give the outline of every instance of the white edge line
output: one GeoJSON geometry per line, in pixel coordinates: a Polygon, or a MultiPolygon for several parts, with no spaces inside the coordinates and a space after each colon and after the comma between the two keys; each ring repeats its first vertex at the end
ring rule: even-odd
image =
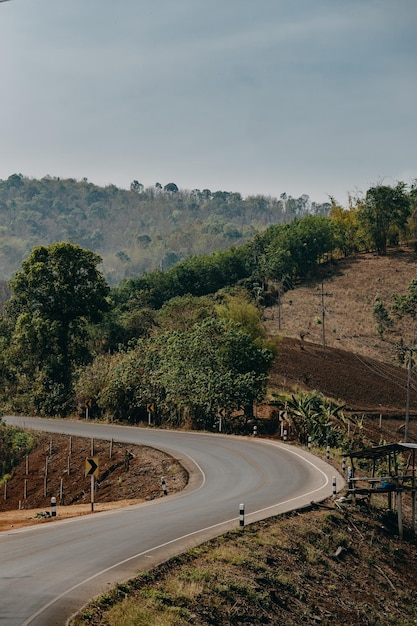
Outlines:
{"type": "MultiPolygon", "coordinates": [[[[35,619],[56,602],[67,595],[91,581],[114,569],[119,567],[131,561],[180,541],[187,539],[195,535],[209,531],[221,526],[226,526],[239,520],[238,516],[211,526],[194,531],[139,553],[112,565],[89,577],[57,596],[42,607],[25,621],[21,626],[27,626],[35,619]]],[[[322,469],[315,465],[313,462],[289,447],[280,445],[273,442],[263,440],[261,443],[265,443],[279,448],[284,449],[298,457],[303,461],[315,468],[325,479],[324,484],[308,492],[287,500],[256,511],[252,511],[248,516],[253,516],[297,500],[308,495],[311,495],[321,490],[327,486],[329,482],[329,478],[322,469]]],[[[205,474],[198,464],[196,463],[202,473],[204,478],[203,485],[205,481],[205,474]]]]}

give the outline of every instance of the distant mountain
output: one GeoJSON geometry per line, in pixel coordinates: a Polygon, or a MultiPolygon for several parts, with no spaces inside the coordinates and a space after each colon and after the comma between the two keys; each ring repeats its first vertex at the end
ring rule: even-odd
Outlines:
{"type": "Polygon", "coordinates": [[[279,199],[265,196],[249,196],[244,198],[237,192],[202,190],[180,190],[175,183],[146,188],[137,181],[133,181],[128,191],[112,185],[101,187],[84,180],[45,177],[41,180],[31,179],[19,174],[13,174],[6,180],[0,180],[0,280],[9,280],[35,245],[46,245],[60,241],[71,241],[100,254],[103,260],[103,271],[110,284],[116,285],[125,277],[135,277],[158,268],[165,270],[179,261],[192,255],[201,255],[239,245],[271,225],[287,222],[307,214],[328,214],[331,203],[316,204],[306,194],[297,199],[282,194],[279,199]]]}

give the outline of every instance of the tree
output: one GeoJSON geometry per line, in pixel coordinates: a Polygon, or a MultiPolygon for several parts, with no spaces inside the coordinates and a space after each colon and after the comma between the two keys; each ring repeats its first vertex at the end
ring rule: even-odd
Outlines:
{"type": "Polygon", "coordinates": [[[417,315],[417,278],[415,278],[409,283],[406,294],[393,294],[393,303],[392,308],[395,315],[399,318],[406,316],[409,316],[415,322],[417,315]]]}
{"type": "Polygon", "coordinates": [[[97,374],[94,366],[89,366],[79,380],[79,396],[84,397],[93,379],[101,381],[95,388],[97,406],[116,419],[125,419],[129,416],[133,420],[146,415],[146,404],[151,403],[157,407],[157,417],[159,421],[178,425],[189,419],[195,427],[211,429],[221,407],[228,415],[244,406],[246,417],[252,414],[253,402],[263,397],[266,373],[274,355],[269,350],[258,347],[249,335],[244,332],[235,324],[213,318],[207,318],[184,331],[174,329],[138,341],[137,345],[125,354],[113,355],[111,369],[101,356],[102,366],[97,374]]]}
{"type": "Polygon", "coordinates": [[[257,347],[249,336],[233,323],[210,318],[194,326],[192,332],[174,332],[159,339],[163,341],[163,350],[158,351],[158,382],[165,392],[165,401],[172,404],[179,410],[186,410],[196,426],[211,428],[219,408],[223,408],[228,415],[243,406],[247,416],[251,416],[254,401],[262,398],[266,379],[266,373],[273,357],[269,350],[257,347]]]}
{"type": "Polygon", "coordinates": [[[386,329],[393,326],[393,322],[389,315],[389,314],[383,303],[377,295],[374,300],[373,317],[375,322],[377,326],[378,334],[382,340],[384,333],[386,329]]]}
{"type": "Polygon", "coordinates": [[[134,180],[130,185],[130,190],[134,192],[139,193],[143,192],[144,186],[143,184],[136,180],[134,180]]]}
{"type": "Polygon", "coordinates": [[[358,218],[362,223],[368,235],[378,254],[385,254],[388,241],[390,237],[394,242],[398,235],[399,231],[405,228],[410,212],[410,200],[405,190],[405,184],[399,181],[395,187],[380,185],[371,188],[367,191],[365,201],[360,207],[358,218]]]}
{"type": "Polygon", "coordinates": [[[335,245],[343,254],[346,257],[359,249],[358,240],[358,230],[357,207],[351,206],[348,210],[341,207],[332,197],[331,208],[329,216],[335,226],[335,245]]]}
{"type": "Polygon", "coordinates": [[[166,184],[164,187],[164,191],[171,192],[178,192],[178,186],[174,183],[173,182],[166,184]]]}
{"type": "Polygon", "coordinates": [[[47,246],[37,246],[22,264],[22,268],[10,283],[13,295],[8,306],[9,311],[14,313],[16,321],[9,351],[9,361],[18,367],[26,363],[25,378],[35,383],[33,391],[38,399],[39,412],[64,413],[69,407],[72,391],[72,366],[88,361],[86,322],[98,322],[108,306],[109,287],[96,266],[102,261],[99,255],[70,243],[57,243],[47,246]],[[55,398],[52,407],[50,398],[55,398]]]}

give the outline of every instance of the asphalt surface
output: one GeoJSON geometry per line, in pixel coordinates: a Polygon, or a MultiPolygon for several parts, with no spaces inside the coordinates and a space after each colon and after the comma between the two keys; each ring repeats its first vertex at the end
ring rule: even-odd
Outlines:
{"type": "Polygon", "coordinates": [[[244,503],[246,524],[304,506],[313,501],[318,502],[332,495],[332,478],[336,477],[338,491],[345,482],[334,468],[311,454],[293,446],[252,437],[248,438],[109,425],[75,421],[12,417],[3,417],[6,422],[28,428],[151,446],[166,451],[182,462],[190,473],[189,485],[181,493],[143,504],[68,520],[57,520],[53,523],[0,533],[0,623],[9,626],[61,626],[93,596],[106,592],[117,582],[122,582],[184,550],[239,526],[240,505],[244,503]]]}

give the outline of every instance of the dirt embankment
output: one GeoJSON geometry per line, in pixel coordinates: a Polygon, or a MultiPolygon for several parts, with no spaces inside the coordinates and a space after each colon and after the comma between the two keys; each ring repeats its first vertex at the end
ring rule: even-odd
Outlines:
{"type": "Polygon", "coordinates": [[[11,479],[3,486],[0,496],[0,531],[40,523],[49,523],[55,520],[81,515],[97,512],[163,497],[166,492],[171,494],[183,489],[188,481],[188,474],[178,461],[163,452],[144,446],[135,446],[54,434],[41,436],[41,443],[15,470],[11,479]],[[93,508],[91,504],[91,476],[85,476],[87,459],[98,459],[99,472],[95,485],[93,508]],[[56,498],[56,517],[47,516],[52,512],[51,497],[56,498]]]}
{"type": "MultiPolygon", "coordinates": [[[[385,416],[404,416],[406,403],[407,370],[391,364],[381,362],[371,358],[337,348],[327,347],[307,341],[284,337],[279,345],[279,352],[271,372],[271,389],[317,391],[345,405],[347,411],[369,413],[377,415],[381,413],[385,416]]],[[[417,416],[417,389],[412,385],[410,396],[410,410],[413,415],[417,416]]]]}

